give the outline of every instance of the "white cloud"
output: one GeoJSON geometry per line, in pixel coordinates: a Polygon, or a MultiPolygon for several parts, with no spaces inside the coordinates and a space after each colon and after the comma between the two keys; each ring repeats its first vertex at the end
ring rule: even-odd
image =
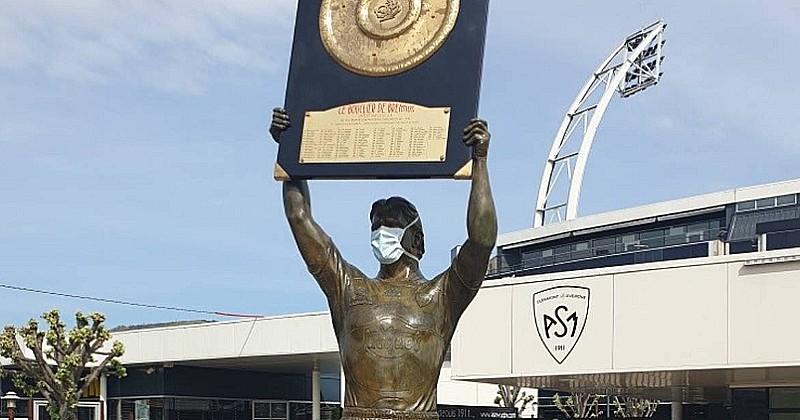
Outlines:
{"type": "Polygon", "coordinates": [[[51,1],[5,1],[0,19],[0,72],[39,72],[50,77],[81,83],[111,83],[142,84],[162,90],[193,94],[202,93],[214,69],[265,72],[276,69],[276,63],[285,62],[288,58],[285,54],[277,55],[276,51],[284,51],[290,42],[294,0],[231,0],[221,1],[199,0],[120,2],[86,0],[71,2],[51,1]]]}

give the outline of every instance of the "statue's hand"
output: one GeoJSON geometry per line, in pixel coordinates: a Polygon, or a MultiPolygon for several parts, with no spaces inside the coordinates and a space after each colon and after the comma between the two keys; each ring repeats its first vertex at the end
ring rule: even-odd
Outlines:
{"type": "Polygon", "coordinates": [[[472,147],[473,153],[473,158],[486,158],[488,154],[488,151],[491,135],[488,129],[488,123],[484,120],[476,118],[472,118],[464,130],[464,135],[463,140],[465,145],[472,147]]]}
{"type": "Polygon", "coordinates": [[[278,107],[273,109],[272,120],[271,125],[269,131],[272,137],[276,142],[280,142],[280,137],[283,132],[291,126],[290,118],[287,112],[282,107],[278,107]]]}

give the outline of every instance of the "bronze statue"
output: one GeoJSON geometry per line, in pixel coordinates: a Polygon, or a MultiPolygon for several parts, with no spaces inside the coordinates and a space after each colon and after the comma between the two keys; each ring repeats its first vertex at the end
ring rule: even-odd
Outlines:
{"type": "MultiPolygon", "coordinates": [[[[436,396],[439,373],[459,318],[478,292],[484,278],[497,234],[496,214],[488,177],[487,158],[490,136],[486,121],[473,119],[464,130],[464,143],[472,148],[473,160],[472,182],[467,215],[468,238],[448,269],[431,280],[424,278],[418,266],[425,250],[422,223],[415,207],[404,198],[394,197],[374,202],[370,213],[373,252],[381,264],[375,279],[346,262],[330,238],[312,218],[309,191],[306,181],[286,181],[282,187],[285,212],[301,255],[327,298],[338,343],[346,382],[343,417],[357,419],[397,419],[420,420],[436,419],[436,396]]],[[[274,110],[270,131],[276,142],[291,123],[285,110],[278,108],[274,110]]]]}

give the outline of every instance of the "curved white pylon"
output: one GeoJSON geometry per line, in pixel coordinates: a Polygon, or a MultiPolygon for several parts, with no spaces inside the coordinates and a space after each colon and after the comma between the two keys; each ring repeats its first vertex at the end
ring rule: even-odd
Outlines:
{"type": "Polygon", "coordinates": [[[538,194],[534,220],[534,228],[555,221],[570,220],[576,218],[585,167],[597,129],[615,92],[619,92],[622,98],[630,96],[658,83],[661,76],[663,33],[666,26],[661,20],[627,37],[598,68],[590,77],[570,106],[557,133],[546,162],[538,194]],[[580,143],[571,140],[580,139],[580,143]]]}

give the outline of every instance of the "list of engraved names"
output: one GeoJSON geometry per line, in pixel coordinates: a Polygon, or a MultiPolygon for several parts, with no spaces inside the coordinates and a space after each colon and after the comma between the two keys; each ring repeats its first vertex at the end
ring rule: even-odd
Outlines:
{"type": "Polygon", "coordinates": [[[347,105],[324,111],[306,113],[300,151],[300,163],[358,163],[381,162],[436,162],[445,160],[450,116],[450,108],[429,108],[417,105],[397,102],[367,102],[347,105]]]}

